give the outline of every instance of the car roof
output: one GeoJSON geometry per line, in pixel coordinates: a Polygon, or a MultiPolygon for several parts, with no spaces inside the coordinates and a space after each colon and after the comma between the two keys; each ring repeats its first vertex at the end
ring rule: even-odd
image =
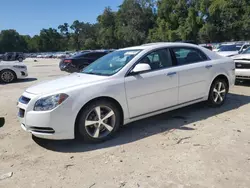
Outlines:
{"type": "Polygon", "coordinates": [[[197,49],[198,45],[193,44],[189,43],[177,42],[158,42],[156,43],[152,43],[144,44],[140,46],[129,47],[121,49],[118,50],[148,50],[156,48],[167,47],[181,47],[179,46],[186,47],[196,47],[197,49]]]}

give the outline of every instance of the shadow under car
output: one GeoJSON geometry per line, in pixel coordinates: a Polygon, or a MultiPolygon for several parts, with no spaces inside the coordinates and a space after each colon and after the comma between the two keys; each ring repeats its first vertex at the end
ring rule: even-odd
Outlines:
{"type": "Polygon", "coordinates": [[[141,120],[137,121],[121,127],[115,135],[113,139],[107,141],[102,143],[93,144],[89,144],[76,140],[63,140],[59,141],[53,140],[46,140],[34,137],[32,137],[35,142],[39,145],[49,150],[60,152],[84,152],[121,145],[137,141],[156,134],[163,133],[172,129],[179,129],[189,131],[195,130],[193,128],[185,127],[185,125],[197,122],[222,113],[236,109],[246,104],[250,103],[250,97],[248,96],[236,94],[228,94],[228,97],[224,105],[219,108],[212,108],[208,107],[204,102],[196,104],[189,106],[165,113],[141,120]]]}

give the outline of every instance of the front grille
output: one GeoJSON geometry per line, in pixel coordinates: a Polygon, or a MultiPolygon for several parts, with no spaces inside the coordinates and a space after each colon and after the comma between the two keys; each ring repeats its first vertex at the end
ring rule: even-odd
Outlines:
{"type": "Polygon", "coordinates": [[[236,78],[241,79],[250,79],[250,76],[236,76],[236,78]]]}
{"type": "Polygon", "coordinates": [[[248,63],[244,63],[236,62],[235,65],[236,69],[250,69],[250,62],[248,63]]]}
{"type": "Polygon", "coordinates": [[[22,95],[19,99],[19,102],[24,104],[28,104],[31,99],[23,96],[22,95]]]}
{"type": "Polygon", "coordinates": [[[18,116],[22,118],[23,118],[25,114],[25,110],[20,108],[19,107],[18,116]]]}

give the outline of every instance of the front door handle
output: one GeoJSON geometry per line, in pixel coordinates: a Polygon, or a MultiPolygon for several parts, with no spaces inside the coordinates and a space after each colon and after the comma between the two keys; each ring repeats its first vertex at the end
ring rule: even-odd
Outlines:
{"type": "Polygon", "coordinates": [[[214,67],[211,65],[207,65],[204,67],[208,69],[214,67]]]}
{"type": "Polygon", "coordinates": [[[167,76],[171,76],[176,74],[176,72],[171,72],[167,73],[167,76]]]}

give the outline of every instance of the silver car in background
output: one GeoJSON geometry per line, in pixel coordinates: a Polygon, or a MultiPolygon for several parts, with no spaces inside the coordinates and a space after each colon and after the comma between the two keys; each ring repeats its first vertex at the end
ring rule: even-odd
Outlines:
{"type": "Polygon", "coordinates": [[[247,49],[240,54],[238,55],[233,56],[232,58],[233,58],[235,62],[236,72],[235,70],[236,78],[239,79],[250,80],[250,47],[247,48],[247,49]]]}

